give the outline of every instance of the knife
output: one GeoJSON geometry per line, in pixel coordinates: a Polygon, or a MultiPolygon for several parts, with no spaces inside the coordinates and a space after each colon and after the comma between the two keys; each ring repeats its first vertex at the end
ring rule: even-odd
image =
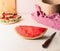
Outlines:
{"type": "Polygon", "coordinates": [[[54,32],[50,37],[50,38],[45,41],[42,45],[43,48],[47,48],[49,45],[56,34],[56,32],[54,32]]]}

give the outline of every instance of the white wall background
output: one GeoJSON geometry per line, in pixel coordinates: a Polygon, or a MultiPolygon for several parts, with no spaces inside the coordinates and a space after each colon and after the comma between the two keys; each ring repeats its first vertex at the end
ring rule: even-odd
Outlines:
{"type": "Polygon", "coordinates": [[[40,1],[42,0],[17,0],[17,12],[21,14],[25,14],[30,13],[33,11],[34,11],[35,7],[34,9],[35,5],[34,7],[35,4],[40,4],[40,1]]]}

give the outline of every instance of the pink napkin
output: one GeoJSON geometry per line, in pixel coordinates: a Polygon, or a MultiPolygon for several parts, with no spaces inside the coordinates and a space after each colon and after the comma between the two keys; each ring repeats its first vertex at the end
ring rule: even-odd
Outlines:
{"type": "Polygon", "coordinates": [[[36,11],[35,12],[31,14],[33,19],[37,21],[39,23],[43,24],[47,26],[55,29],[60,30],[60,14],[58,13],[53,13],[53,14],[48,16],[42,11],[40,6],[39,5],[35,5],[36,11]]]}

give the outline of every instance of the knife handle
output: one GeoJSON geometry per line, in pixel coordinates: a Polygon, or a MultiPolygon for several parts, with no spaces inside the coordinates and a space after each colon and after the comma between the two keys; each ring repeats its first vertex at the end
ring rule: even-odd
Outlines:
{"type": "Polygon", "coordinates": [[[49,39],[45,41],[42,45],[43,48],[47,48],[51,42],[54,37],[56,33],[57,32],[54,32],[49,39]]]}

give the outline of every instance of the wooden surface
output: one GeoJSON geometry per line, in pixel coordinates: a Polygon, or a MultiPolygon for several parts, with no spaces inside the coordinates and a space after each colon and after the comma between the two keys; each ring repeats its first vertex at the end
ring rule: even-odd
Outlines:
{"type": "Polygon", "coordinates": [[[4,13],[2,12],[14,13],[16,12],[16,1],[14,0],[0,0],[0,14],[4,13]]]}

